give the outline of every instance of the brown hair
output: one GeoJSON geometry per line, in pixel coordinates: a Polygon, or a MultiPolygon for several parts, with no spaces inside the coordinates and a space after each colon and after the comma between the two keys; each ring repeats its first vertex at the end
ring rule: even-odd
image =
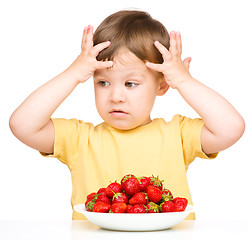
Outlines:
{"type": "Polygon", "coordinates": [[[100,52],[97,57],[97,60],[113,60],[116,55],[121,48],[126,48],[129,50],[140,59],[144,61],[148,60],[148,61],[156,63],[162,63],[163,61],[161,54],[154,45],[154,41],[157,40],[161,43],[169,50],[169,35],[165,27],[158,21],[152,18],[148,13],[143,11],[129,10],[123,10],[115,13],[109,16],[99,25],[94,34],[93,39],[94,45],[98,44],[102,42],[111,41],[111,45],[107,48],[100,52]]]}

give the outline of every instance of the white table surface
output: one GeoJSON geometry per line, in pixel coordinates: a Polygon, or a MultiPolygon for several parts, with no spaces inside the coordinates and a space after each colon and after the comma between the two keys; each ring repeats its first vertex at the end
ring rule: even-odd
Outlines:
{"type": "Polygon", "coordinates": [[[3,240],[30,240],[51,240],[49,239],[58,240],[77,240],[100,239],[117,240],[126,239],[133,239],[137,240],[140,239],[145,240],[158,239],[162,240],[164,239],[168,240],[185,239],[195,239],[199,240],[206,239],[210,240],[221,239],[239,239],[237,240],[243,239],[248,240],[248,221],[241,220],[239,221],[219,220],[212,221],[208,220],[204,221],[196,220],[185,220],[172,228],[167,230],[144,232],[126,232],[105,230],[98,227],[86,220],[77,221],[61,220],[48,221],[44,220],[16,220],[18,221],[10,220],[2,221],[0,223],[0,239],[3,240]]]}

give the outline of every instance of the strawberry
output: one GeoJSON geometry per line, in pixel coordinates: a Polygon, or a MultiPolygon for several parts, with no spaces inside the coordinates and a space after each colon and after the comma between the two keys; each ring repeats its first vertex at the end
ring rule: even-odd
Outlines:
{"type": "Polygon", "coordinates": [[[94,206],[96,202],[96,197],[93,198],[93,199],[89,201],[88,199],[85,203],[85,206],[87,211],[92,211],[94,206]]]}
{"type": "Polygon", "coordinates": [[[92,193],[88,195],[87,194],[87,199],[85,203],[85,207],[87,211],[92,211],[93,209],[93,207],[96,201],[96,199],[98,195],[94,192],[92,193]]]}
{"type": "Polygon", "coordinates": [[[163,189],[162,194],[162,200],[165,201],[169,201],[173,200],[173,196],[170,190],[166,189],[163,189]]]}
{"type": "Polygon", "coordinates": [[[95,203],[93,207],[93,212],[98,212],[105,213],[109,212],[111,205],[103,202],[98,201],[100,202],[95,203]]]}
{"type": "Polygon", "coordinates": [[[121,190],[121,184],[117,183],[118,182],[114,182],[110,184],[109,184],[106,189],[106,193],[109,198],[112,198],[113,197],[115,193],[120,192],[121,192],[122,188],[121,190]]]}
{"type": "Polygon", "coordinates": [[[94,192],[88,195],[87,196],[87,200],[89,200],[89,201],[93,199],[95,197],[96,193],[94,192]]]}
{"type": "Polygon", "coordinates": [[[104,202],[110,204],[111,204],[111,202],[106,193],[99,193],[101,194],[97,194],[96,201],[94,202],[100,202],[98,201],[104,202]]]}
{"type": "Polygon", "coordinates": [[[161,183],[165,180],[161,180],[157,177],[159,176],[155,177],[152,175],[152,177],[149,177],[150,181],[150,185],[154,186],[160,189],[161,191],[163,188],[163,184],[161,183]]]}
{"type": "Polygon", "coordinates": [[[124,181],[131,177],[136,177],[132,174],[128,174],[124,176],[121,180],[121,185],[122,185],[124,181]]]}
{"type": "Polygon", "coordinates": [[[115,203],[123,203],[127,204],[128,203],[128,199],[127,195],[123,192],[118,192],[120,193],[115,193],[112,199],[112,204],[115,203]]]}
{"type": "Polygon", "coordinates": [[[146,192],[148,196],[149,200],[155,203],[159,202],[160,201],[162,197],[162,193],[160,189],[156,187],[150,185],[146,188],[146,192]]]}
{"type": "Polygon", "coordinates": [[[175,205],[176,211],[179,212],[184,211],[186,208],[188,204],[188,200],[185,198],[176,197],[173,201],[173,202],[175,205]]]}
{"type": "Polygon", "coordinates": [[[129,203],[130,205],[139,204],[147,204],[148,202],[148,197],[146,193],[142,192],[139,192],[135,194],[129,199],[129,203]]]}
{"type": "Polygon", "coordinates": [[[86,202],[85,201],[85,206],[87,211],[92,211],[94,206],[97,202],[104,202],[108,204],[111,204],[111,202],[109,198],[108,198],[106,193],[102,193],[98,194],[92,195],[94,194],[87,195],[89,196],[86,202]]]}
{"type": "Polygon", "coordinates": [[[166,201],[162,203],[161,202],[159,209],[160,207],[160,211],[163,212],[176,212],[176,208],[174,203],[170,201],[166,201]]]}
{"type": "Polygon", "coordinates": [[[89,203],[93,200],[86,200],[85,205],[85,207],[87,211],[91,211],[90,206],[89,208],[89,203]]]}
{"type": "Polygon", "coordinates": [[[146,206],[148,211],[148,213],[159,213],[159,205],[158,205],[153,202],[149,202],[146,206]]]}
{"type": "Polygon", "coordinates": [[[127,207],[126,212],[129,213],[147,213],[147,210],[145,205],[143,204],[134,204],[136,205],[131,206],[133,205],[127,205],[132,207],[127,207]]]}
{"type": "Polygon", "coordinates": [[[112,204],[110,209],[109,213],[125,213],[126,211],[127,204],[126,206],[126,204],[122,202],[123,203],[116,203],[112,204]]]}
{"type": "Polygon", "coordinates": [[[132,209],[132,205],[127,204],[126,208],[126,212],[129,213],[130,213],[131,209],[132,209]]]}
{"type": "Polygon", "coordinates": [[[97,194],[104,193],[106,193],[106,188],[100,188],[97,192],[97,194]]]}
{"type": "Polygon", "coordinates": [[[146,188],[149,184],[150,186],[150,178],[143,176],[144,177],[139,177],[138,179],[140,182],[140,187],[141,189],[139,190],[145,192],[146,190],[146,188]]]}
{"type": "Polygon", "coordinates": [[[157,177],[147,177],[143,176],[138,178],[132,174],[126,174],[121,180],[120,184],[116,181],[111,183],[105,188],[100,188],[97,192],[93,192],[88,195],[86,199],[85,206],[87,211],[101,212],[106,213],[106,212],[117,213],[146,213],[167,212],[179,212],[184,211],[188,204],[188,200],[185,198],[179,198],[181,197],[174,198],[170,190],[164,188],[161,180],[157,177]]]}
{"type": "Polygon", "coordinates": [[[135,176],[131,175],[133,176],[128,175],[127,177],[127,175],[123,177],[121,186],[124,192],[128,195],[132,196],[136,193],[140,192],[140,183],[138,179],[135,176]]]}

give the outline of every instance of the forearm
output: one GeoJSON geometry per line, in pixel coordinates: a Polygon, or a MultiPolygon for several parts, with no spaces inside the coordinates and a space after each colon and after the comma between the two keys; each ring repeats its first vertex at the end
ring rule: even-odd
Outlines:
{"type": "Polygon", "coordinates": [[[178,86],[177,90],[189,105],[200,115],[204,122],[206,128],[210,131],[216,136],[222,136],[224,137],[231,134],[235,135],[240,127],[240,124],[243,123],[243,119],[236,109],[223,97],[219,94],[210,88],[193,78],[189,77],[189,79],[183,82],[178,86]]]}
{"type": "Polygon", "coordinates": [[[23,131],[28,132],[34,134],[43,128],[48,122],[50,118],[53,113],[58,107],[68,96],[78,84],[73,78],[69,71],[65,71],[49,81],[33,92],[30,96],[26,98],[24,102],[15,110],[10,119],[10,124],[13,129],[18,129],[18,131],[23,131]]]}
{"type": "Polygon", "coordinates": [[[185,100],[200,116],[203,120],[205,125],[201,132],[201,142],[202,150],[207,154],[214,153],[226,149],[236,142],[242,135],[244,133],[245,127],[244,119],[242,117],[237,111],[226,99],[216,92],[193,78],[191,76],[189,72],[189,58],[187,58],[183,61],[181,60],[182,46],[180,33],[172,31],[170,34],[170,47],[168,51],[161,43],[157,42],[154,43],[157,48],[161,53],[164,60],[163,64],[146,63],[147,67],[164,74],[165,80],[169,87],[177,90],[185,100]]]}

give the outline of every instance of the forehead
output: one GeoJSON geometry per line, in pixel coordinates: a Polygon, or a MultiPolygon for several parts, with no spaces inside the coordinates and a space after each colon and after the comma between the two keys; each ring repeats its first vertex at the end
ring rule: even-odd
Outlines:
{"type": "Polygon", "coordinates": [[[113,61],[114,63],[112,67],[107,69],[99,69],[94,72],[94,77],[101,75],[109,74],[115,72],[121,72],[126,74],[127,75],[140,75],[142,76],[148,73],[149,71],[144,62],[135,56],[133,53],[126,49],[120,49],[115,57],[113,61]]]}

